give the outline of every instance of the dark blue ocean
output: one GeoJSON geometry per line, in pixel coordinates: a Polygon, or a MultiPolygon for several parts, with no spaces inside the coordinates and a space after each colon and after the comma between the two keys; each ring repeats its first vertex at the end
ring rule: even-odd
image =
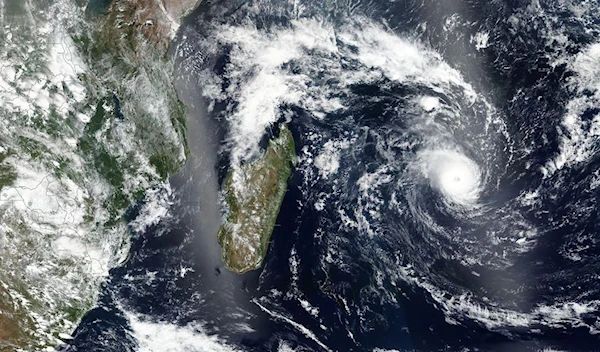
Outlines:
{"type": "MultiPolygon", "coordinates": [[[[600,5],[594,1],[460,1],[456,0],[386,1],[204,1],[186,20],[170,50],[175,63],[178,94],[187,107],[189,157],[181,172],[170,178],[169,216],[138,233],[133,226],[130,259],[121,267],[113,269],[102,289],[98,306],[86,315],[63,351],[600,351],[600,226],[597,222],[600,178],[600,73],[600,5]],[[299,160],[288,186],[263,268],[243,275],[232,274],[221,263],[217,234],[221,218],[219,186],[244,142],[252,143],[253,127],[272,114],[258,147],[283,123],[293,131],[299,160]],[[152,336],[145,336],[140,321],[153,325],[152,336]],[[159,347],[163,330],[165,347],[159,347]]],[[[154,198],[147,196],[130,208],[126,220],[135,225],[154,198]]]]}

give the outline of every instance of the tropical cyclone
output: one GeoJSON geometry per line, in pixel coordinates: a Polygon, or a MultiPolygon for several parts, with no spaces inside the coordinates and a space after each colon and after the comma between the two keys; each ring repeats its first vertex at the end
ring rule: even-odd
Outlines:
{"type": "Polygon", "coordinates": [[[172,64],[166,56],[166,51],[179,26],[181,18],[199,4],[199,0],[159,1],[113,0],[102,13],[86,13],[81,1],[58,0],[53,2],[0,2],[0,103],[0,351],[27,351],[50,350],[71,334],[84,314],[96,304],[100,286],[111,268],[123,263],[129,249],[129,232],[122,218],[127,207],[151,187],[177,171],[186,158],[184,110],[172,84],[172,64]]]}
{"type": "Polygon", "coordinates": [[[268,249],[268,245],[287,187],[287,183],[292,171],[292,167],[295,162],[295,143],[291,133],[287,127],[281,127],[278,137],[271,140],[265,152],[256,159],[239,167],[233,167],[229,172],[225,180],[223,188],[227,210],[227,216],[219,232],[219,242],[222,248],[222,256],[224,264],[231,270],[241,274],[260,267],[268,249]]]}

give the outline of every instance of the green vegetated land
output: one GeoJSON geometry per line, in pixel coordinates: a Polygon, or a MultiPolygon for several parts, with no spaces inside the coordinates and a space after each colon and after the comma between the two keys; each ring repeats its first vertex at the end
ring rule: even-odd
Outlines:
{"type": "Polygon", "coordinates": [[[260,267],[266,254],[271,235],[274,229],[277,217],[287,189],[287,182],[292,172],[293,165],[296,159],[294,138],[287,127],[281,127],[278,137],[271,140],[265,152],[257,159],[236,169],[230,170],[223,185],[228,211],[226,219],[219,232],[219,242],[222,248],[222,259],[227,268],[238,273],[244,273],[260,267]]]}
{"type": "Polygon", "coordinates": [[[4,163],[5,159],[8,157],[8,153],[0,153],[0,191],[4,187],[10,186],[15,180],[17,175],[14,170],[11,166],[4,163]]]}
{"type": "MultiPolygon", "coordinates": [[[[151,185],[161,182],[178,171],[185,161],[188,152],[185,132],[185,109],[173,86],[173,65],[166,52],[171,39],[171,18],[164,14],[159,2],[150,0],[100,0],[101,6],[84,14],[85,0],[74,0],[69,2],[9,1],[1,11],[3,24],[0,37],[14,39],[0,41],[0,55],[8,62],[20,60],[11,64],[19,79],[8,83],[29,105],[23,109],[0,106],[0,127],[8,126],[0,140],[0,194],[21,180],[20,170],[30,170],[32,174],[46,173],[57,188],[64,184],[79,188],[86,196],[84,222],[65,219],[65,225],[46,223],[43,212],[11,208],[11,202],[0,203],[0,217],[3,227],[0,231],[0,351],[37,351],[57,345],[61,339],[59,333],[68,334],[86,312],[94,306],[102,277],[94,273],[77,258],[51,250],[55,239],[67,230],[76,229],[81,236],[78,240],[92,248],[114,248],[115,257],[110,259],[110,266],[117,262],[119,250],[126,247],[127,232],[122,219],[125,210],[151,185]],[[49,76],[52,54],[62,55],[67,48],[81,62],[73,79],[54,83],[54,76],[49,76]],[[50,108],[41,108],[18,86],[18,81],[44,79],[40,92],[47,92],[50,108]],[[54,279],[73,285],[66,288],[47,284],[54,279]],[[77,141],[73,150],[62,147],[67,139],[77,141]],[[27,271],[28,267],[44,269],[43,274],[27,271]],[[73,87],[82,89],[81,97],[75,97],[73,87]],[[42,224],[48,233],[34,230],[42,224]],[[52,30],[49,34],[41,30],[47,25],[52,30]],[[66,40],[59,46],[53,46],[57,40],[66,40]],[[91,118],[87,124],[81,116],[91,118]]],[[[191,10],[198,4],[198,0],[183,0],[176,3],[191,10]]]]}
{"type": "Polygon", "coordinates": [[[145,192],[143,187],[125,192],[122,186],[126,179],[139,174],[143,168],[138,161],[140,153],[155,170],[158,177],[144,175],[151,183],[159,179],[165,179],[176,173],[184,162],[180,150],[188,154],[185,121],[185,109],[172,84],[172,64],[166,54],[170,39],[162,27],[145,25],[146,17],[159,16],[155,3],[144,0],[130,1],[114,0],[91,18],[98,23],[95,31],[76,38],[75,42],[94,72],[104,72],[104,77],[91,74],[85,77],[88,85],[102,87],[94,92],[97,97],[95,112],[78,142],[79,150],[113,188],[113,193],[105,205],[111,215],[108,225],[118,222],[122,211],[145,192]],[[131,139],[127,142],[137,145],[125,156],[112,152],[120,149],[121,139],[115,128],[127,124],[131,139]]]}

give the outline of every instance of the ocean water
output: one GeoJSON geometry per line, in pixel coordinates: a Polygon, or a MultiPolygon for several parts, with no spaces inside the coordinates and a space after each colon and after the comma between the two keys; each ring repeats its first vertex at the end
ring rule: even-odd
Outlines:
{"type": "Polygon", "coordinates": [[[598,232],[599,140],[600,58],[598,4],[594,2],[381,1],[363,2],[327,1],[206,2],[188,18],[171,50],[177,69],[177,90],[188,107],[188,136],[191,154],[183,170],[166,184],[151,190],[128,214],[134,240],[128,263],[112,272],[97,309],[87,315],[65,349],[71,351],[481,351],[598,351],[600,297],[598,232]],[[221,217],[219,187],[227,169],[258,154],[270,129],[283,122],[291,127],[300,158],[289,185],[263,268],[244,275],[231,274],[222,265],[216,235],[221,217]]]}

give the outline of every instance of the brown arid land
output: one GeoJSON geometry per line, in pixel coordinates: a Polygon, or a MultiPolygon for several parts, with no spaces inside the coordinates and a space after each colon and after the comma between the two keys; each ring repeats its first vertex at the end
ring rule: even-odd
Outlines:
{"type": "MultiPolygon", "coordinates": [[[[113,27],[107,32],[112,34],[115,30],[123,34],[136,41],[139,46],[139,39],[147,39],[149,45],[158,45],[158,49],[163,51],[167,49],[169,44],[175,35],[181,23],[182,18],[191,12],[200,4],[201,0],[114,0],[110,7],[108,24],[112,23],[113,27]]],[[[144,55],[141,51],[139,54],[144,55]]]]}

